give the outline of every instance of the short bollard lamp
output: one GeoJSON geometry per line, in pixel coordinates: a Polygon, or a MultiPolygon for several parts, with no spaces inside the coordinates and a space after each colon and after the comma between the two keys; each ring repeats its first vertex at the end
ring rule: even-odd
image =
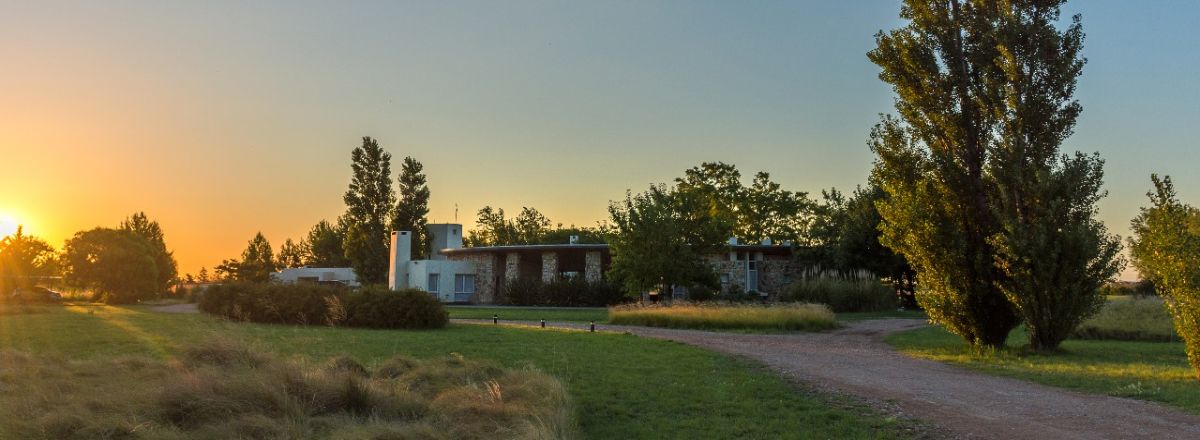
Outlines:
{"type": "Polygon", "coordinates": [[[498,314],[494,314],[493,317],[493,324],[498,324],[498,314]]]}
{"type": "Polygon", "coordinates": [[[540,326],[541,328],[545,328],[546,327],[546,323],[544,319],[541,319],[540,322],[540,326]]]}
{"type": "Polygon", "coordinates": [[[590,327],[589,331],[591,332],[595,332],[595,321],[590,321],[590,327]]]}

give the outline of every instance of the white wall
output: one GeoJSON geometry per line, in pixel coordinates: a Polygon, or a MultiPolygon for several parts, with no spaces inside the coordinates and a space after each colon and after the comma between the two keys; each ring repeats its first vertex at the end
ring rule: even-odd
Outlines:
{"type": "Polygon", "coordinates": [[[352,268],[315,268],[303,267],[301,268],[288,268],[272,274],[272,278],[278,281],[286,283],[294,283],[298,282],[300,278],[316,278],[320,281],[340,281],[350,286],[359,286],[356,276],[352,268]]]}
{"type": "Polygon", "coordinates": [[[434,273],[439,274],[439,282],[437,297],[443,302],[455,302],[455,274],[475,275],[475,268],[473,263],[466,261],[434,260],[418,260],[410,261],[407,269],[408,277],[407,287],[425,291],[427,287],[429,274],[434,273]]]}

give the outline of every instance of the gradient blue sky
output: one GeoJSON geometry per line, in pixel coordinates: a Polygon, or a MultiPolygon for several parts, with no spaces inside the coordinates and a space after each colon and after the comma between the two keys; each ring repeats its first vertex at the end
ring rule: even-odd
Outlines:
{"type": "MultiPolygon", "coordinates": [[[[763,169],[791,190],[848,189],[864,181],[873,159],[864,142],[879,113],[891,111],[892,94],[865,56],[877,31],[899,26],[898,1],[828,1],[797,2],[484,1],[478,2],[13,2],[0,5],[0,211],[58,245],[77,230],[116,223],[133,211],[144,210],[162,223],[186,273],[238,254],[257,230],[279,245],[286,237],[299,238],[315,221],[337,217],[349,174],[349,153],[364,135],[376,137],[397,159],[410,154],[425,163],[432,192],[431,221],[452,221],[457,203],[461,222],[470,224],[478,207],[491,204],[512,211],[533,205],[558,222],[590,225],[604,218],[608,201],[654,182],[665,182],[704,160],[734,162],[746,176],[763,169]]],[[[1113,231],[1125,236],[1154,172],[1171,174],[1184,198],[1200,203],[1200,152],[1192,135],[1200,114],[1200,48],[1194,32],[1200,21],[1200,2],[1088,0],[1071,3],[1065,12],[1083,14],[1088,63],[1076,94],[1085,110],[1065,150],[1099,151],[1107,161],[1107,190],[1100,215],[1113,231]]]]}

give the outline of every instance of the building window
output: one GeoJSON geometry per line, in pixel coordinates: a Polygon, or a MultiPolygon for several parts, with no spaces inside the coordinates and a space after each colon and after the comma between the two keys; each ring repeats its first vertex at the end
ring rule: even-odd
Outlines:
{"type": "Polygon", "coordinates": [[[470,293],[474,293],[475,289],[475,275],[471,274],[455,274],[455,293],[460,293],[465,294],[470,293]]]}
{"type": "Polygon", "coordinates": [[[720,283],[723,284],[729,284],[730,282],[730,274],[728,273],[722,273],[720,276],[720,283]]]}
{"type": "Polygon", "coordinates": [[[431,293],[437,293],[439,290],[440,278],[439,274],[435,273],[429,273],[428,278],[427,291],[431,293]]]}

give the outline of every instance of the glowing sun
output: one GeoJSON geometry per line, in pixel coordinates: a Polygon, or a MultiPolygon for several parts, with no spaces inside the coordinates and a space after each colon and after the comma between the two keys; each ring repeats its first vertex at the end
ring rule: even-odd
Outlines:
{"type": "Polygon", "coordinates": [[[0,214],[0,238],[15,234],[20,223],[16,219],[11,216],[3,214],[0,214]]]}

